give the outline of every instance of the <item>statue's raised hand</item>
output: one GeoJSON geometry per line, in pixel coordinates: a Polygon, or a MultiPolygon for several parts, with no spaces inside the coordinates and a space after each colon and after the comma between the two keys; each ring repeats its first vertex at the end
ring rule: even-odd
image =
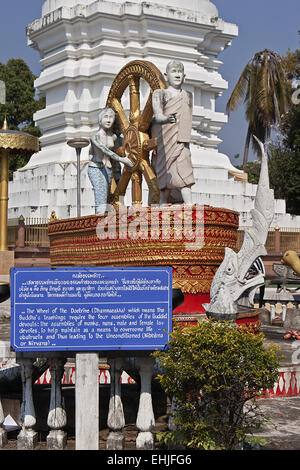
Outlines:
{"type": "Polygon", "coordinates": [[[132,168],[134,166],[130,159],[126,156],[125,157],[121,157],[119,161],[132,168]]]}

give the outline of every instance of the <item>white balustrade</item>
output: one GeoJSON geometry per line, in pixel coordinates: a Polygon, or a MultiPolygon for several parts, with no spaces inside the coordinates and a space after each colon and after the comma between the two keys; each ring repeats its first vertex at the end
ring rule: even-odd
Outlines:
{"type": "Polygon", "coordinates": [[[141,381],[141,385],[139,405],[136,423],[139,433],[136,440],[136,448],[140,450],[150,450],[154,449],[154,438],[151,432],[155,425],[154,413],[152,403],[151,386],[152,378],[154,371],[154,366],[155,362],[153,358],[149,357],[141,357],[137,359],[137,363],[141,381]]]}
{"type": "Polygon", "coordinates": [[[23,358],[18,361],[21,366],[22,390],[22,403],[21,408],[20,421],[22,428],[17,438],[17,444],[18,450],[31,450],[35,448],[37,444],[38,440],[38,436],[37,432],[33,429],[36,423],[36,418],[34,404],[33,400],[32,385],[32,381],[33,363],[34,359],[30,358],[23,358]]]}
{"type": "Polygon", "coordinates": [[[120,379],[123,371],[123,360],[120,358],[112,358],[107,360],[110,366],[110,376],[111,378],[109,407],[107,423],[110,431],[106,444],[106,448],[109,450],[124,450],[125,438],[121,431],[125,425],[125,421],[121,395],[121,383],[120,379]]]}
{"type": "Polygon", "coordinates": [[[47,446],[49,450],[62,450],[65,448],[67,441],[67,434],[63,430],[67,423],[67,419],[66,412],[63,406],[61,387],[62,380],[64,372],[64,365],[67,361],[63,358],[52,358],[50,361],[51,387],[50,405],[47,423],[51,430],[50,431],[47,437],[47,446]]]}
{"type": "MultiPolygon", "coordinates": [[[[78,353],[76,359],[75,420],[76,450],[87,450],[98,449],[99,435],[99,368],[99,359],[97,353],[78,353]],[[88,437],[84,430],[88,429],[88,437]]],[[[67,423],[67,416],[63,401],[62,390],[63,377],[65,372],[64,367],[67,361],[65,357],[56,356],[49,359],[50,367],[48,371],[51,377],[51,384],[50,399],[47,423],[50,429],[47,438],[47,450],[63,450],[67,444],[67,434],[64,430],[67,423]]],[[[155,421],[152,401],[151,386],[155,362],[152,357],[139,357],[134,360],[140,376],[140,393],[136,424],[138,431],[136,442],[136,449],[149,450],[154,449],[154,436],[152,432],[155,425],[155,421]]],[[[35,429],[36,423],[36,416],[33,395],[33,364],[37,358],[31,357],[21,357],[17,359],[21,369],[22,389],[22,400],[19,421],[21,429],[17,437],[17,450],[34,450],[38,443],[38,434],[35,429]]],[[[125,446],[125,438],[123,431],[125,424],[125,419],[121,393],[124,358],[109,358],[108,362],[110,366],[110,395],[107,425],[110,431],[106,443],[107,450],[123,450],[125,446]]],[[[7,444],[7,432],[1,427],[5,419],[0,399],[0,448],[7,444]]],[[[37,390],[40,385],[36,385],[37,390]]]]}

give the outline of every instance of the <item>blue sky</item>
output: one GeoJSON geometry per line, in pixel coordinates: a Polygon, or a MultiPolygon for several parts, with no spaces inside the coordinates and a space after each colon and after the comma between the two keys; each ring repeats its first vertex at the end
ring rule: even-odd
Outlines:
{"type": "MultiPolygon", "coordinates": [[[[232,41],[232,45],[218,56],[223,63],[220,69],[224,79],[228,81],[228,89],[217,101],[216,107],[218,111],[225,112],[227,102],[235,84],[243,68],[255,53],[267,48],[284,55],[288,49],[294,50],[300,47],[300,36],[298,32],[300,28],[300,0],[213,0],[219,11],[219,16],[225,21],[237,24],[239,28],[239,36],[232,41]]],[[[247,129],[247,124],[244,118],[244,111],[242,107],[230,115],[228,123],[218,135],[223,141],[218,150],[230,156],[233,164],[241,164],[244,149],[244,145],[247,129]],[[241,158],[237,160],[232,157],[239,152],[241,158]]],[[[251,151],[249,160],[255,159],[251,151]]]]}
{"type": "MultiPolygon", "coordinates": [[[[231,47],[221,53],[219,58],[224,62],[219,71],[228,82],[228,90],[217,100],[216,107],[217,111],[225,112],[226,104],[235,83],[244,66],[251,58],[255,52],[269,48],[281,54],[285,53],[288,48],[293,49],[300,48],[300,37],[297,33],[300,28],[300,0],[213,0],[219,11],[219,16],[225,21],[237,24],[239,28],[239,37],[233,40],[231,47]]],[[[39,61],[39,54],[28,46],[25,31],[26,25],[40,16],[43,0],[11,0],[7,1],[1,0],[2,9],[0,26],[0,61],[4,63],[11,57],[21,57],[28,63],[34,74],[38,75],[40,70],[39,61]]],[[[219,147],[220,151],[230,156],[234,164],[241,163],[247,127],[242,108],[230,116],[228,124],[224,126],[219,136],[223,141],[219,147]],[[236,161],[233,156],[238,153],[242,156],[236,161]]],[[[250,159],[254,159],[251,154],[250,159]]]]}

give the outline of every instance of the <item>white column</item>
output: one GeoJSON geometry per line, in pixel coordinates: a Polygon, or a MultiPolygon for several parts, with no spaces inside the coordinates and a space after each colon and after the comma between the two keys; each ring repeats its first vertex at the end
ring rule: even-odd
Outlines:
{"type": "Polygon", "coordinates": [[[120,358],[113,358],[108,360],[110,367],[110,378],[111,376],[110,395],[109,409],[107,423],[110,430],[107,440],[106,447],[109,450],[124,450],[125,438],[121,431],[125,425],[125,421],[121,395],[121,385],[120,378],[123,371],[123,360],[120,358]]]}
{"type": "Polygon", "coordinates": [[[282,302],[282,321],[285,322],[287,309],[287,302],[282,302]]]}
{"type": "Polygon", "coordinates": [[[136,440],[136,448],[140,450],[152,450],[154,447],[154,440],[153,435],[151,432],[155,424],[155,422],[152,404],[151,385],[153,370],[155,362],[153,358],[149,357],[136,358],[141,381],[141,385],[139,406],[136,423],[139,433],[136,440]]]}
{"type": "Polygon", "coordinates": [[[99,450],[99,372],[98,365],[99,361],[97,353],[76,353],[76,372],[75,395],[75,426],[76,450],[99,450]]]}
{"type": "Polygon", "coordinates": [[[276,302],[271,300],[270,303],[270,324],[272,324],[272,322],[275,318],[276,314],[276,302]]]}
{"type": "Polygon", "coordinates": [[[33,401],[32,386],[32,381],[33,363],[34,359],[30,358],[23,358],[19,360],[21,367],[22,389],[22,401],[20,421],[22,428],[17,438],[17,446],[18,450],[30,450],[34,449],[38,442],[38,436],[37,432],[33,429],[36,423],[36,419],[34,405],[33,401]]]}
{"type": "Polygon", "coordinates": [[[66,361],[64,358],[54,358],[50,360],[51,388],[50,404],[47,423],[51,430],[50,431],[47,437],[47,446],[49,450],[63,450],[67,442],[67,434],[63,430],[67,422],[66,412],[63,406],[61,390],[61,383],[64,371],[64,365],[66,361]]]}

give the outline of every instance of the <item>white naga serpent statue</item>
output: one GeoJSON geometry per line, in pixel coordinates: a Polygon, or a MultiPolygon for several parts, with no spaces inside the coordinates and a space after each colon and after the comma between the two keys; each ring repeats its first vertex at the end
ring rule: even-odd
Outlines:
{"type": "Polygon", "coordinates": [[[259,181],[254,206],[251,212],[252,220],[252,227],[246,230],[242,246],[238,254],[229,248],[225,248],[225,256],[213,279],[210,291],[210,304],[204,304],[208,315],[219,320],[235,320],[239,311],[239,305],[254,307],[253,302],[254,296],[257,288],[263,286],[265,282],[265,275],[263,266],[261,262],[260,257],[266,254],[265,245],[270,225],[274,215],[274,195],[269,186],[268,161],[267,153],[263,144],[255,137],[261,149],[261,168],[259,181]]]}

